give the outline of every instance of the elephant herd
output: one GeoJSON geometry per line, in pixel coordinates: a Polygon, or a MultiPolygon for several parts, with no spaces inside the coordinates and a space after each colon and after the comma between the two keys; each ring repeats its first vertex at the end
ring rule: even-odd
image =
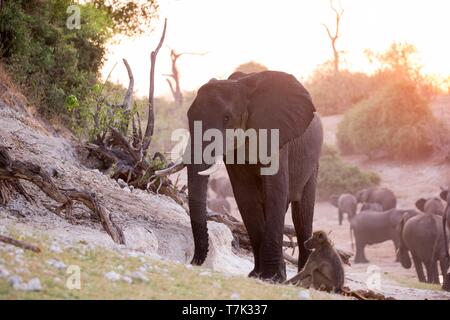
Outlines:
{"type": "Polygon", "coordinates": [[[441,270],[443,278],[443,289],[450,292],[450,274],[447,273],[449,268],[448,233],[450,229],[450,194],[448,189],[442,188],[439,197],[434,197],[427,199],[422,198],[416,201],[414,209],[401,209],[397,208],[396,198],[393,192],[386,188],[371,187],[360,191],[355,195],[349,194],[343,194],[339,196],[332,196],[330,201],[338,210],[339,224],[342,224],[343,216],[347,214],[350,225],[350,233],[353,249],[353,235],[356,243],[355,263],[368,263],[364,250],[365,246],[388,241],[393,241],[395,248],[396,261],[400,262],[403,267],[409,269],[414,264],[419,281],[431,283],[440,283],[438,265],[441,270]],[[361,203],[361,209],[357,214],[357,205],[361,203]]]}

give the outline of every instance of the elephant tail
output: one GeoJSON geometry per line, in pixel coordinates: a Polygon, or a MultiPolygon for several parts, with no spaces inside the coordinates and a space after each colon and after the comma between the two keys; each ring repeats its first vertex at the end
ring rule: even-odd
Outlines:
{"type": "Polygon", "coordinates": [[[412,265],[412,262],[409,254],[409,250],[404,241],[403,236],[403,231],[405,222],[405,218],[403,217],[400,222],[399,229],[399,245],[398,252],[400,260],[402,267],[407,268],[405,269],[410,269],[412,265]]]}

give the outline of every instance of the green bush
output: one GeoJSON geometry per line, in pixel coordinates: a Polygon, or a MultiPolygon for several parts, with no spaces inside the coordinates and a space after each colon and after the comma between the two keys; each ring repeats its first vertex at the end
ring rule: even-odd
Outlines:
{"type": "Polygon", "coordinates": [[[0,58],[31,102],[37,106],[40,113],[48,118],[60,118],[74,130],[83,131],[89,123],[88,115],[92,108],[96,108],[98,94],[95,90],[98,80],[99,72],[103,64],[106,53],[106,45],[113,35],[120,33],[128,35],[139,34],[150,28],[158,9],[157,0],[149,0],[137,3],[130,1],[113,0],[109,1],[45,0],[3,0],[0,10],[0,58]],[[67,13],[67,8],[75,4],[80,11],[81,24],[79,28],[67,28],[66,23],[71,14],[67,13]],[[85,106],[91,102],[95,105],[85,106]]]}
{"type": "Polygon", "coordinates": [[[325,66],[316,70],[310,78],[306,81],[305,86],[309,91],[311,95],[317,110],[323,116],[343,113],[356,103],[368,97],[370,93],[371,89],[370,77],[362,73],[353,73],[343,69],[339,74],[335,74],[333,70],[325,66]]]}
{"type": "Polygon", "coordinates": [[[379,184],[380,178],[376,173],[363,171],[358,168],[358,167],[346,164],[340,157],[337,150],[327,145],[324,145],[319,165],[318,184],[317,188],[318,194],[318,198],[322,200],[327,200],[332,194],[355,193],[359,190],[370,186],[379,184]]]}
{"type": "Polygon", "coordinates": [[[345,153],[363,153],[370,157],[377,156],[382,156],[397,159],[402,159],[421,156],[429,152],[431,145],[428,132],[435,122],[427,102],[418,92],[417,86],[413,83],[400,82],[381,90],[375,95],[359,103],[346,113],[338,128],[337,136],[339,148],[345,153]]]}
{"type": "Polygon", "coordinates": [[[65,101],[71,94],[81,99],[86,96],[97,78],[97,73],[101,67],[106,50],[106,42],[111,36],[112,21],[108,16],[105,11],[88,4],[80,6],[82,21],[82,28],[70,30],[66,26],[67,14],[65,9],[76,2],[69,0],[51,0],[47,1],[6,1],[0,12],[0,55],[6,63],[7,69],[14,77],[32,102],[37,105],[41,114],[48,117],[59,115],[67,116],[65,101]]]}

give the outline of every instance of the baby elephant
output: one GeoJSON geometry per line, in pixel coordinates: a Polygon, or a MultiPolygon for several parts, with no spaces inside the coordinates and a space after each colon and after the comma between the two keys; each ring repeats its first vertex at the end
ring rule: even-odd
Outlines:
{"type": "Polygon", "coordinates": [[[311,238],[304,243],[306,248],[315,250],[310,255],[303,269],[295,276],[291,279],[285,282],[285,284],[295,284],[307,288],[313,287],[318,290],[323,290],[337,293],[341,292],[345,277],[343,265],[339,255],[328,238],[327,234],[323,231],[316,231],[311,238]]]}
{"type": "Polygon", "coordinates": [[[342,225],[343,217],[345,212],[347,215],[349,220],[351,220],[356,213],[357,209],[357,201],[356,197],[351,194],[343,194],[339,196],[335,195],[331,196],[330,200],[331,204],[338,208],[339,221],[339,225],[342,225]]]}

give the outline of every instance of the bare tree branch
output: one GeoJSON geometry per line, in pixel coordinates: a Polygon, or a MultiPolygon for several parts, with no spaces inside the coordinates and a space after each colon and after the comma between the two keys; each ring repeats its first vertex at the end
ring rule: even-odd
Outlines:
{"type": "Polygon", "coordinates": [[[0,235],[0,242],[1,242],[15,246],[23,249],[32,251],[37,253],[41,252],[40,248],[34,245],[8,237],[6,236],[0,235]]]}
{"type": "Polygon", "coordinates": [[[174,80],[166,79],[170,89],[176,105],[181,106],[183,102],[183,96],[181,88],[179,71],[177,64],[179,58],[184,55],[196,55],[201,56],[207,53],[185,52],[177,53],[174,49],[170,49],[170,56],[172,64],[171,63],[172,74],[165,74],[165,76],[174,80]]]}
{"type": "Polygon", "coordinates": [[[0,180],[11,180],[15,181],[22,180],[26,180],[32,183],[42,190],[45,194],[61,205],[57,211],[66,210],[66,217],[70,220],[74,219],[71,214],[74,201],[80,201],[95,213],[100,220],[105,230],[117,244],[125,244],[125,239],[122,231],[112,220],[111,214],[98,202],[95,194],[82,191],[61,189],[56,186],[48,174],[39,166],[35,164],[11,159],[6,148],[0,146],[0,180]]]}
{"type": "Polygon", "coordinates": [[[167,24],[167,19],[166,17],[164,24],[163,32],[157,47],[151,54],[151,62],[150,79],[149,96],[148,117],[148,121],[146,130],[143,138],[142,149],[142,155],[145,156],[150,145],[154,130],[154,94],[155,86],[154,79],[156,63],[156,58],[159,51],[164,41],[166,32],[167,24]]]}
{"type": "Polygon", "coordinates": [[[127,70],[128,75],[129,79],[129,85],[126,94],[124,98],[123,104],[122,104],[124,109],[127,110],[131,111],[131,107],[133,100],[134,81],[134,77],[131,69],[126,59],[123,59],[123,62],[127,70]]]}
{"type": "Polygon", "coordinates": [[[328,25],[322,24],[325,28],[328,36],[331,42],[334,58],[334,68],[335,74],[339,74],[340,54],[336,44],[339,37],[340,24],[342,16],[344,13],[344,9],[343,11],[342,6],[339,11],[333,4],[333,0],[330,0],[330,6],[331,10],[335,13],[336,17],[336,22],[335,31],[333,35],[328,25]]]}

